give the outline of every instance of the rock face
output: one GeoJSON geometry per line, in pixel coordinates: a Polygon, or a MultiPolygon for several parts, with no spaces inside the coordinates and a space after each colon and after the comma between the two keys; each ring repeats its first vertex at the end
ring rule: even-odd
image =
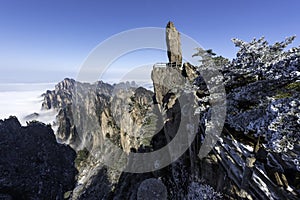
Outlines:
{"type": "MultiPolygon", "coordinates": [[[[81,184],[74,190],[73,199],[94,198],[87,194],[88,188],[97,187],[96,181],[104,181],[102,175],[111,173],[111,176],[107,174],[107,181],[108,185],[116,184],[121,174],[117,171],[108,169],[108,172],[101,170],[103,167],[99,161],[105,158],[109,152],[101,152],[101,149],[107,139],[125,152],[138,151],[139,148],[149,146],[153,135],[157,132],[157,122],[159,117],[154,108],[153,99],[153,92],[129,83],[121,83],[113,86],[102,82],[98,82],[94,84],[80,83],[70,79],[66,79],[57,85],[55,91],[48,91],[44,95],[44,108],[53,108],[58,110],[57,121],[58,128],[56,136],[59,140],[68,144],[78,151],[85,148],[91,152],[91,156],[86,160],[84,165],[79,165],[79,171],[78,180],[81,184]],[[85,193],[84,198],[81,193],[85,193]]],[[[100,189],[103,191],[96,197],[101,198],[108,195],[111,191],[100,189]]]]}
{"type": "Polygon", "coordinates": [[[155,120],[156,116],[152,111],[152,99],[153,93],[148,90],[134,86],[128,83],[124,84],[122,83],[114,86],[101,82],[93,84],[75,82],[73,79],[66,79],[57,85],[55,91],[47,91],[44,95],[44,100],[43,107],[47,109],[54,108],[58,110],[57,121],[58,128],[57,135],[58,139],[68,143],[75,149],[79,150],[85,147],[91,150],[95,147],[101,146],[101,141],[103,137],[108,138],[118,145],[120,144],[122,148],[125,152],[130,152],[131,148],[137,149],[144,142],[148,143],[144,138],[149,137],[144,133],[151,132],[151,120],[155,120]]]}
{"type": "Polygon", "coordinates": [[[44,100],[42,104],[42,108],[46,109],[50,109],[54,107],[54,108],[59,107],[64,107],[69,104],[72,98],[72,97],[71,91],[73,91],[75,87],[75,81],[71,79],[66,78],[66,79],[59,83],[55,86],[55,90],[53,91],[48,90],[44,95],[43,93],[44,99],[44,100]]]}
{"type": "MultiPolygon", "coordinates": [[[[194,175],[199,172],[197,168],[195,168],[197,160],[197,155],[200,145],[198,124],[199,122],[199,115],[195,114],[195,110],[197,103],[195,100],[194,92],[188,80],[182,75],[182,71],[178,68],[172,68],[168,67],[164,68],[154,66],[151,76],[153,81],[154,86],[155,98],[161,113],[163,113],[163,117],[164,125],[162,131],[153,138],[152,142],[154,150],[161,148],[169,144],[180,133],[185,133],[178,144],[175,152],[182,151],[183,153],[180,157],[164,170],[159,170],[157,173],[161,178],[167,189],[168,193],[168,199],[185,199],[191,181],[198,181],[194,175]],[[190,144],[188,148],[184,149],[184,144],[190,144]],[[191,139],[193,135],[195,138],[191,139]]],[[[169,154],[164,156],[174,157],[174,151],[170,150],[169,154]]]]}
{"type": "Polygon", "coordinates": [[[37,122],[35,123],[31,123],[26,127],[22,127],[17,119],[12,117],[4,121],[0,120],[0,139],[1,143],[0,150],[0,199],[64,199],[64,194],[69,191],[72,191],[75,185],[75,176],[77,172],[74,165],[74,160],[77,154],[70,147],[57,143],[51,127],[45,125],[37,122]]]}
{"type": "Polygon", "coordinates": [[[168,54],[169,62],[170,66],[181,66],[182,62],[182,55],[181,48],[180,35],[178,31],[176,29],[173,23],[173,22],[169,21],[166,27],[166,39],[168,54]]]}
{"type": "Polygon", "coordinates": [[[152,78],[155,91],[155,97],[160,106],[161,104],[162,106],[164,96],[169,92],[174,89],[175,90],[184,86],[185,82],[184,78],[182,75],[180,70],[176,68],[154,67],[151,73],[151,78],[152,78]]]}
{"type": "Polygon", "coordinates": [[[182,75],[187,78],[190,81],[191,85],[198,76],[199,78],[199,71],[198,73],[197,68],[189,63],[183,63],[182,70],[182,75]]]}

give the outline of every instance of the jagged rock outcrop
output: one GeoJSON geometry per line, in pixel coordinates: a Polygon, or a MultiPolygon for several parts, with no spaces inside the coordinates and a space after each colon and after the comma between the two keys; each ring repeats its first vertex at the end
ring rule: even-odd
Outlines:
{"type": "Polygon", "coordinates": [[[152,125],[157,117],[152,111],[153,100],[152,99],[153,93],[143,88],[136,87],[136,85],[119,84],[113,86],[100,81],[94,84],[82,83],[76,82],[71,79],[66,79],[57,85],[55,91],[47,91],[44,95],[43,109],[53,108],[58,110],[57,121],[56,125],[58,126],[57,135],[58,139],[68,143],[74,148],[79,150],[85,147],[92,148],[101,145],[101,137],[107,137],[120,146],[125,152],[129,152],[131,148],[137,149],[143,142],[146,146],[148,136],[147,133],[155,131],[152,125]]]}
{"type": "MultiPolygon", "coordinates": [[[[133,194],[132,199],[136,199],[137,188],[142,181],[148,178],[161,176],[166,185],[175,185],[179,188],[179,183],[174,179],[168,178],[174,174],[178,174],[178,178],[183,180],[189,176],[187,172],[180,168],[181,161],[177,167],[179,171],[169,168],[167,173],[157,172],[161,175],[152,175],[146,174],[136,175],[128,173],[122,174],[111,169],[103,170],[103,166],[100,161],[108,152],[99,153],[97,146],[101,146],[103,142],[102,137],[108,139],[121,148],[125,152],[134,151],[138,152],[151,149],[156,150],[167,144],[176,134],[179,128],[177,125],[181,122],[184,124],[193,123],[189,118],[181,119],[180,110],[180,105],[177,99],[180,95],[189,98],[189,92],[185,95],[181,93],[187,92],[181,89],[185,84],[184,76],[182,77],[179,70],[175,68],[161,68],[159,71],[153,70],[153,78],[154,82],[160,81],[158,77],[164,77],[164,81],[155,85],[156,96],[161,98],[157,108],[158,98],[154,98],[154,93],[143,88],[135,88],[116,85],[111,87],[110,93],[100,93],[101,89],[92,89],[100,92],[96,93],[89,91],[91,85],[74,82],[79,89],[76,90],[80,104],[75,106],[57,101],[56,105],[66,105],[58,108],[59,112],[57,117],[58,131],[57,135],[63,142],[68,142],[75,147],[81,146],[72,141],[76,141],[73,137],[86,138],[84,143],[91,154],[79,168],[78,185],[73,192],[72,199],[92,199],[94,194],[87,191],[101,189],[96,197],[107,198],[112,195],[122,197],[127,195],[126,188],[130,187],[133,194]],[[90,121],[89,128],[97,123],[98,130],[89,129],[77,128],[75,119],[79,109],[82,116],[89,114],[95,118],[83,118],[90,121]],[[97,182],[105,182],[108,187],[104,190],[97,182]],[[165,117],[167,121],[164,128],[162,114],[167,111],[165,117]],[[105,101],[93,98],[100,95],[105,101]],[[72,137],[64,137],[63,133],[69,133],[72,137]],[[116,188],[115,193],[111,192],[112,188],[116,188]],[[91,96],[81,94],[81,92],[87,93],[91,96]],[[93,136],[88,141],[88,135],[93,136]],[[174,75],[170,77],[168,71],[174,75]],[[90,104],[91,99],[96,100],[90,104]],[[177,89],[173,86],[177,84],[177,89]],[[145,148],[149,145],[150,149],[145,148]],[[71,130],[77,130],[73,133],[71,130]],[[91,125],[91,121],[95,123],[91,125]],[[106,178],[102,178],[105,174],[106,178]],[[84,131],[89,131],[88,134],[84,131]],[[181,172],[184,172],[181,177],[181,172]]],[[[76,95],[73,91],[65,88],[61,88],[48,94],[70,97],[76,95]],[[66,93],[71,95],[64,95],[66,93]]],[[[74,98],[65,100],[61,98],[51,98],[54,99],[60,99],[64,102],[72,102],[74,98]]],[[[169,188],[172,193],[171,197],[176,197],[175,189],[169,188]]],[[[184,142],[187,138],[182,138],[180,142],[184,142]]],[[[178,196],[185,196],[183,192],[178,196]]],[[[46,93],[45,100],[49,99],[46,93]]],[[[102,87],[102,84],[96,87],[102,87]]],[[[183,126],[185,130],[188,127],[183,126]]]]}
{"type": "Polygon", "coordinates": [[[173,23],[174,22],[169,21],[166,27],[166,40],[168,55],[169,61],[169,65],[172,66],[181,66],[182,62],[181,41],[180,43],[180,34],[175,27],[173,23]]]}
{"type": "Polygon", "coordinates": [[[192,84],[197,77],[199,77],[200,74],[199,73],[197,70],[197,68],[189,63],[183,63],[182,70],[182,75],[187,78],[190,82],[192,84]]]}
{"type": "Polygon", "coordinates": [[[185,133],[177,145],[176,151],[172,150],[165,156],[174,157],[175,153],[180,151],[182,152],[181,156],[164,170],[157,172],[161,177],[162,181],[166,186],[168,193],[168,199],[185,199],[186,197],[189,185],[194,181],[198,181],[196,174],[198,174],[199,170],[196,166],[198,152],[200,145],[199,129],[198,125],[199,121],[199,115],[195,113],[195,109],[197,106],[197,102],[195,99],[195,93],[190,82],[179,68],[165,68],[154,66],[151,76],[153,81],[154,86],[155,98],[158,104],[158,106],[163,116],[164,125],[162,131],[154,137],[152,142],[154,149],[158,149],[167,145],[176,137],[178,137],[179,133],[185,133]],[[187,149],[184,148],[185,144],[189,144],[187,149]]]}
{"type": "Polygon", "coordinates": [[[157,67],[155,65],[151,73],[151,78],[153,82],[155,93],[155,98],[159,105],[163,105],[165,103],[164,98],[168,93],[177,93],[176,89],[177,90],[183,87],[185,83],[185,79],[182,75],[180,70],[176,68],[162,67],[157,67]]]}
{"type": "Polygon", "coordinates": [[[46,199],[64,199],[64,196],[68,191],[72,191],[75,185],[75,176],[77,172],[74,165],[74,160],[77,154],[68,146],[57,143],[52,128],[41,123],[35,122],[29,123],[27,127],[22,127],[18,120],[14,117],[4,120],[0,120],[0,199],[46,199]]]}
{"type": "MultiPolygon", "coordinates": [[[[45,101],[43,105],[51,105],[47,108],[53,108],[58,110],[57,120],[56,124],[58,127],[56,137],[61,141],[69,144],[78,151],[86,148],[92,155],[86,160],[84,165],[79,166],[79,173],[78,180],[81,184],[74,190],[73,199],[82,198],[80,194],[92,187],[103,172],[100,170],[104,167],[100,161],[104,159],[108,154],[114,152],[108,147],[104,148],[104,152],[102,151],[105,140],[109,140],[114,145],[127,153],[131,151],[136,151],[142,146],[149,146],[152,136],[156,133],[158,128],[157,122],[159,117],[154,108],[153,99],[153,92],[137,86],[134,84],[124,84],[110,85],[102,82],[98,82],[94,84],[80,83],[70,79],[66,79],[58,84],[55,91],[48,91],[44,96],[45,101]]],[[[108,175],[108,183],[112,185],[117,183],[118,177],[122,174],[116,171],[108,169],[112,176],[108,175]]],[[[109,194],[103,191],[101,194],[105,196],[109,194]]]]}
{"type": "Polygon", "coordinates": [[[42,104],[42,108],[47,109],[62,107],[66,107],[71,102],[72,98],[71,90],[72,92],[75,88],[75,81],[71,79],[67,78],[55,86],[55,90],[53,91],[48,90],[44,95],[43,93],[44,100],[42,104]]]}

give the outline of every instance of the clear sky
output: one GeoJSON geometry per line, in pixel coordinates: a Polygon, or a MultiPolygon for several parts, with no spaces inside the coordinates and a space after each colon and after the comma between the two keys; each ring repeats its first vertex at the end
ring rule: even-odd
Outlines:
{"type": "MultiPolygon", "coordinates": [[[[211,48],[217,53],[226,57],[233,58],[237,50],[230,40],[235,37],[248,41],[255,37],[265,36],[268,41],[272,42],[284,40],[286,36],[297,35],[294,46],[300,46],[300,0],[294,0],[187,0],[183,1],[175,0],[107,0],[103,1],[85,0],[0,0],[0,83],[23,82],[56,82],[67,76],[75,78],[79,68],[91,50],[104,40],[113,35],[129,29],[144,27],[165,27],[169,20],[173,21],[179,31],[193,38],[205,48],[211,48]]],[[[145,63],[151,62],[154,57],[150,58],[145,57],[145,63]]],[[[131,64],[127,62],[124,67],[131,64]]],[[[160,59],[158,54],[157,59],[160,59]]]]}

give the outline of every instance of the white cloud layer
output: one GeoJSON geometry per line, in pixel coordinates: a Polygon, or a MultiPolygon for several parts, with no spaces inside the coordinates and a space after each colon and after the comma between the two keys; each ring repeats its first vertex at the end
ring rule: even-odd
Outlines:
{"type": "Polygon", "coordinates": [[[52,110],[42,110],[41,108],[43,97],[40,95],[46,91],[46,90],[55,88],[53,84],[13,84],[7,85],[1,84],[0,89],[0,119],[4,119],[10,116],[17,116],[22,125],[26,125],[26,121],[25,117],[34,113],[38,113],[39,115],[33,119],[49,124],[48,123],[52,124],[55,119],[56,111],[52,110]]]}

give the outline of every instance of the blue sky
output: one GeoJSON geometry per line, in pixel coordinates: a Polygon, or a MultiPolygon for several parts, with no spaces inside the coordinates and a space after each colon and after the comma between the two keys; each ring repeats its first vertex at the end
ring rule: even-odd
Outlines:
{"type": "MultiPolygon", "coordinates": [[[[265,36],[268,41],[272,42],[284,40],[286,36],[297,35],[294,46],[299,46],[300,42],[300,0],[294,0],[205,0],[187,0],[183,1],[171,0],[136,0],[118,1],[114,0],[102,1],[90,0],[86,1],[82,0],[23,0],[0,0],[0,83],[25,82],[56,82],[68,76],[75,78],[81,65],[91,50],[104,40],[113,35],[129,29],[144,27],[164,27],[169,20],[173,21],[179,31],[193,38],[205,48],[211,48],[217,53],[233,59],[237,50],[230,40],[235,37],[248,41],[255,37],[265,36]]],[[[167,61],[166,54],[162,52],[152,52],[147,51],[148,55],[139,54],[136,59],[146,63],[157,61],[167,61]]],[[[125,59],[124,68],[129,67],[131,59],[125,59]]],[[[132,63],[137,64],[133,55],[131,55],[132,63]]],[[[121,68],[122,63],[119,62],[121,68]]]]}

